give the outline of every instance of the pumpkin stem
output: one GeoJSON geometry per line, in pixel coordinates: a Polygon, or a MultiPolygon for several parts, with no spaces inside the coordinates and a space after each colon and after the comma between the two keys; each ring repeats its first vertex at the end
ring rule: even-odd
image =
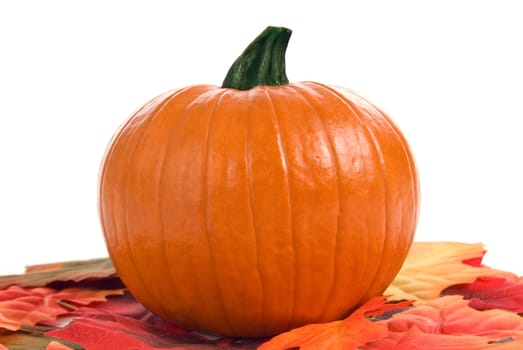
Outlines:
{"type": "Polygon", "coordinates": [[[277,86],[289,83],[285,70],[285,53],[292,31],[283,27],[275,27],[269,26],[257,37],[254,40],[236,60],[230,68],[222,84],[222,88],[232,88],[240,90],[247,90],[259,85],[277,86]]]}

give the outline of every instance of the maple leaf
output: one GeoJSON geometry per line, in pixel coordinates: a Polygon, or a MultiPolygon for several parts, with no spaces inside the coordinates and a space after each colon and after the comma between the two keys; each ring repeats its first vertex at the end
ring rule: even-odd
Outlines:
{"type": "Polygon", "coordinates": [[[378,342],[372,343],[360,348],[362,350],[458,350],[519,350],[523,349],[523,342],[514,340],[509,338],[502,338],[497,340],[489,341],[482,337],[464,334],[460,336],[424,333],[415,328],[403,333],[390,334],[388,338],[378,342]]]}
{"type": "Polygon", "coordinates": [[[112,292],[123,293],[121,283],[108,259],[97,259],[89,261],[40,265],[26,269],[28,275],[0,277],[0,284],[7,283],[12,286],[0,291],[0,343],[16,349],[62,350],[69,349],[137,349],[147,350],[178,349],[255,349],[260,345],[260,350],[287,349],[350,349],[381,350],[386,349],[409,350],[421,349],[426,350],[474,350],[483,349],[502,350],[523,349],[523,319],[516,314],[523,308],[523,281],[511,273],[492,269],[481,264],[485,251],[483,245],[454,242],[415,242],[402,269],[386,294],[392,294],[394,299],[418,300],[412,307],[412,301],[387,302],[383,296],[370,300],[345,319],[328,323],[307,325],[279,335],[264,343],[261,339],[210,338],[193,333],[166,322],[155,316],[129,294],[110,296],[112,292]],[[49,311],[39,306],[32,308],[43,314],[26,314],[32,305],[38,305],[42,297],[30,293],[39,289],[54,291],[49,296],[44,293],[43,297],[48,303],[49,311]],[[39,322],[51,327],[39,334],[25,334],[30,327],[24,326],[46,316],[39,322]],[[29,294],[27,299],[17,297],[15,285],[18,281],[25,286],[40,285],[54,288],[20,288],[29,294]],[[22,303],[20,308],[5,308],[11,298],[22,303]],[[23,324],[23,331],[9,332],[4,329],[18,329],[23,324]],[[92,297],[95,292],[100,292],[100,300],[92,297]],[[70,286],[80,286],[89,288],[64,288],[70,286]],[[105,294],[103,290],[112,288],[111,293],[105,294]],[[476,309],[495,309],[480,312],[476,309]],[[61,299],[54,296],[63,292],[61,299]],[[67,296],[68,291],[76,297],[67,296]]]}
{"type": "Polygon", "coordinates": [[[415,349],[436,350],[465,349],[469,350],[490,349],[523,349],[523,318],[513,313],[502,310],[479,311],[470,307],[467,301],[458,296],[446,296],[436,298],[394,315],[390,320],[376,322],[387,325],[388,335],[365,345],[362,349],[371,350],[396,349],[400,350],[415,349]]]}
{"type": "Polygon", "coordinates": [[[100,315],[101,313],[112,314],[116,314],[121,316],[125,316],[140,320],[150,319],[153,314],[134,298],[134,297],[129,291],[125,291],[122,295],[114,296],[109,296],[106,301],[94,302],[90,304],[88,309],[77,310],[69,316],[79,315],[80,316],[85,316],[87,310],[94,311],[96,315],[100,315]]]}
{"type": "Polygon", "coordinates": [[[131,297],[130,293],[123,296],[112,298],[107,303],[94,303],[86,307],[81,307],[65,316],[73,320],[69,324],[62,328],[52,330],[45,333],[46,335],[68,340],[80,344],[90,350],[103,350],[107,349],[116,350],[140,349],[145,350],[152,349],[156,350],[167,349],[218,349],[222,348],[237,349],[249,349],[254,350],[262,341],[257,339],[236,341],[225,339],[208,338],[168,323],[147,311],[131,297]],[[125,310],[127,306],[131,310],[125,310]],[[141,306],[137,307],[133,303],[141,306]]]}
{"type": "Polygon", "coordinates": [[[41,322],[50,321],[54,321],[58,315],[68,312],[67,305],[64,301],[70,302],[81,305],[86,305],[92,302],[106,300],[106,296],[112,294],[122,294],[124,290],[102,290],[75,288],[70,288],[59,291],[49,288],[25,288],[14,285],[0,291],[0,329],[17,330],[23,325],[34,325],[41,322]]]}
{"type": "Polygon", "coordinates": [[[52,341],[47,345],[46,350],[74,350],[74,349],[62,343],[56,341],[52,341]]]}
{"type": "Polygon", "coordinates": [[[396,299],[416,299],[422,301],[438,298],[443,290],[449,286],[462,283],[473,283],[478,277],[489,276],[515,278],[515,275],[509,272],[494,269],[480,265],[481,259],[485,253],[484,246],[480,243],[472,244],[457,242],[414,242],[400,271],[385,293],[396,299]]]}
{"type": "Polygon", "coordinates": [[[18,275],[0,276],[0,290],[12,285],[17,285],[23,287],[43,287],[53,282],[60,281],[72,281],[77,282],[85,280],[115,277],[116,273],[114,268],[109,258],[94,259],[79,261],[60,262],[56,263],[35,265],[26,267],[25,274],[18,275]]]}
{"type": "Polygon", "coordinates": [[[273,338],[260,346],[259,350],[275,350],[290,349],[294,348],[302,350],[340,349],[354,349],[370,341],[382,338],[387,335],[387,327],[383,324],[369,321],[366,317],[374,317],[394,308],[401,308],[412,303],[409,301],[394,303],[386,303],[386,297],[380,296],[371,299],[364,304],[345,319],[343,320],[325,323],[311,324],[283,333],[273,338]]]}
{"type": "Polygon", "coordinates": [[[518,313],[523,313],[523,278],[518,278],[509,276],[503,277],[487,276],[483,276],[478,278],[472,283],[459,284],[448,287],[442,291],[442,295],[462,295],[466,300],[470,300],[469,306],[479,310],[493,309],[493,308],[506,310],[518,313]]]}
{"type": "Polygon", "coordinates": [[[85,348],[77,344],[63,340],[42,335],[42,334],[30,332],[0,332],[0,350],[6,349],[11,350],[70,350],[85,350],[85,348]],[[58,344],[65,346],[60,348],[58,344]]]}

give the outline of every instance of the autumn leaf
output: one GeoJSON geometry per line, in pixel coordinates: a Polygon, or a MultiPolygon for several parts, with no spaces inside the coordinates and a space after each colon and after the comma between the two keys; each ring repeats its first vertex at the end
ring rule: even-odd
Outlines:
{"type": "Polygon", "coordinates": [[[34,325],[41,322],[54,321],[58,315],[66,313],[71,310],[67,309],[67,301],[80,305],[87,305],[92,302],[97,301],[105,301],[107,295],[116,294],[122,294],[123,290],[102,290],[75,288],[70,288],[59,291],[49,288],[24,288],[14,285],[0,291],[0,329],[17,330],[23,325],[34,325]]]}
{"type": "Polygon", "coordinates": [[[470,307],[467,301],[458,296],[447,296],[433,299],[397,314],[388,320],[377,323],[387,326],[388,336],[366,344],[362,349],[369,350],[398,349],[402,350],[413,349],[435,350],[462,349],[472,350],[485,349],[523,349],[523,318],[513,313],[501,310],[479,311],[470,307]]]}
{"type": "Polygon", "coordinates": [[[218,349],[222,348],[237,349],[247,349],[254,350],[263,341],[254,339],[237,340],[205,337],[166,322],[149,312],[133,299],[129,293],[125,295],[111,298],[107,302],[93,303],[86,307],[82,307],[64,316],[73,320],[67,326],[45,332],[46,335],[68,340],[82,345],[88,350],[103,350],[107,349],[116,350],[140,349],[144,350],[177,349],[218,349]],[[141,306],[136,307],[133,303],[141,306]]]}
{"type": "Polygon", "coordinates": [[[74,350],[74,349],[68,346],[56,341],[52,341],[47,345],[46,350],[74,350]]]}
{"type": "Polygon", "coordinates": [[[416,299],[422,301],[438,298],[443,290],[452,285],[463,283],[473,283],[478,277],[489,276],[515,278],[514,274],[504,271],[498,270],[483,266],[478,266],[485,252],[482,244],[472,244],[456,242],[415,242],[412,246],[406,259],[400,271],[385,293],[396,299],[416,299]],[[468,263],[470,260],[473,264],[468,263]]]}
{"type": "Polygon", "coordinates": [[[462,295],[466,300],[470,300],[469,306],[479,310],[485,310],[494,308],[511,311],[517,313],[523,313],[523,278],[518,278],[509,276],[503,277],[483,276],[478,278],[472,283],[459,284],[450,286],[443,290],[442,295],[462,295]]]}
{"type": "Polygon", "coordinates": [[[74,261],[28,266],[24,274],[18,275],[0,276],[0,290],[12,285],[17,285],[23,287],[43,287],[53,282],[60,281],[72,281],[77,282],[90,279],[105,279],[116,276],[115,270],[109,258],[94,259],[81,261],[74,261]]]}
{"type": "Polygon", "coordinates": [[[74,343],[40,334],[21,332],[0,332],[0,350],[6,349],[9,350],[70,350],[85,350],[84,347],[74,343]],[[67,347],[60,348],[58,344],[60,344],[67,347]]]}
{"type": "Polygon", "coordinates": [[[354,349],[368,342],[382,338],[387,335],[387,329],[385,325],[376,322],[372,322],[366,317],[374,317],[381,314],[386,311],[395,308],[401,308],[411,304],[409,301],[396,303],[386,303],[386,298],[382,296],[371,299],[344,320],[317,324],[310,324],[281,334],[273,338],[260,346],[259,350],[275,350],[290,349],[294,348],[302,350],[341,349],[354,349]]]}
{"type": "Polygon", "coordinates": [[[482,258],[485,252],[483,245],[452,242],[415,242],[400,273],[386,293],[391,301],[382,296],[372,299],[343,320],[320,324],[312,324],[278,335],[264,343],[264,339],[239,339],[211,337],[193,333],[166,322],[151,313],[128,292],[124,292],[120,281],[108,259],[95,259],[89,261],[40,265],[27,268],[27,275],[0,277],[0,284],[6,283],[11,286],[0,291],[0,348],[14,349],[63,350],[139,349],[143,350],[182,349],[230,349],[259,350],[308,349],[413,350],[417,349],[430,350],[502,350],[523,349],[523,318],[517,315],[523,308],[523,281],[512,273],[496,270],[482,265],[482,258]],[[32,328],[27,325],[37,323],[34,329],[45,329],[41,334],[29,332],[32,328]],[[46,286],[46,288],[29,288],[28,286],[46,286]],[[16,286],[18,282],[27,288],[16,286]]]}
{"type": "MultiPolygon", "coordinates": [[[[202,345],[202,341],[181,336],[175,333],[169,333],[160,331],[156,332],[146,325],[131,325],[131,322],[122,322],[122,319],[109,320],[88,318],[80,318],[75,320],[72,324],[64,328],[51,331],[46,334],[59,338],[77,342],[82,345],[87,349],[94,350],[99,350],[110,349],[115,350],[140,349],[146,350],[151,349],[170,349],[177,346],[202,345]]],[[[209,345],[204,347],[209,350],[209,345]]]]}
{"type": "Polygon", "coordinates": [[[360,348],[362,350],[458,350],[519,350],[523,349],[523,342],[517,341],[507,338],[502,338],[498,340],[489,341],[482,337],[464,334],[459,336],[435,334],[430,334],[424,333],[415,328],[413,328],[404,333],[391,334],[388,338],[378,342],[372,343],[360,348]]]}
{"type": "Polygon", "coordinates": [[[148,310],[140,303],[126,290],[122,295],[113,296],[109,296],[106,301],[100,301],[89,304],[89,308],[77,310],[70,315],[78,315],[82,317],[86,315],[85,311],[88,310],[94,311],[97,316],[99,316],[103,313],[129,317],[140,320],[150,319],[152,315],[151,311],[148,310]],[[79,311],[84,311],[83,313],[79,311]]]}

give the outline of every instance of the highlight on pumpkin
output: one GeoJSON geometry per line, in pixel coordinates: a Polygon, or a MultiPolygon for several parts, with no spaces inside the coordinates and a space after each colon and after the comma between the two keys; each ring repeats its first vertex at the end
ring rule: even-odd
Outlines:
{"type": "Polygon", "coordinates": [[[194,85],[160,95],[137,110],[112,138],[102,162],[99,183],[99,212],[105,239],[111,259],[121,279],[141,304],[167,321],[187,329],[229,336],[259,337],[275,335],[307,324],[340,320],[374,297],[382,294],[396,276],[406,257],[414,237],[419,209],[419,182],[415,162],[407,141],[390,117],[363,97],[351,90],[314,82],[288,82],[285,72],[285,52],[291,31],[284,28],[269,27],[249,46],[232,66],[222,86],[194,85]]]}

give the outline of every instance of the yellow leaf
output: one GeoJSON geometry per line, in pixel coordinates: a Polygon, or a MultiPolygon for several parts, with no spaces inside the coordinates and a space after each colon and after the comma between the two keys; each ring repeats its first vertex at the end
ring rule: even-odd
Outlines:
{"type": "Polygon", "coordinates": [[[512,278],[518,277],[509,272],[498,270],[483,266],[474,266],[464,263],[464,261],[483,257],[485,250],[483,243],[439,242],[414,242],[410,250],[406,260],[395,279],[384,294],[396,299],[415,299],[419,301],[424,301],[438,298],[442,290],[449,286],[460,283],[471,283],[481,276],[494,276],[512,278]]]}

